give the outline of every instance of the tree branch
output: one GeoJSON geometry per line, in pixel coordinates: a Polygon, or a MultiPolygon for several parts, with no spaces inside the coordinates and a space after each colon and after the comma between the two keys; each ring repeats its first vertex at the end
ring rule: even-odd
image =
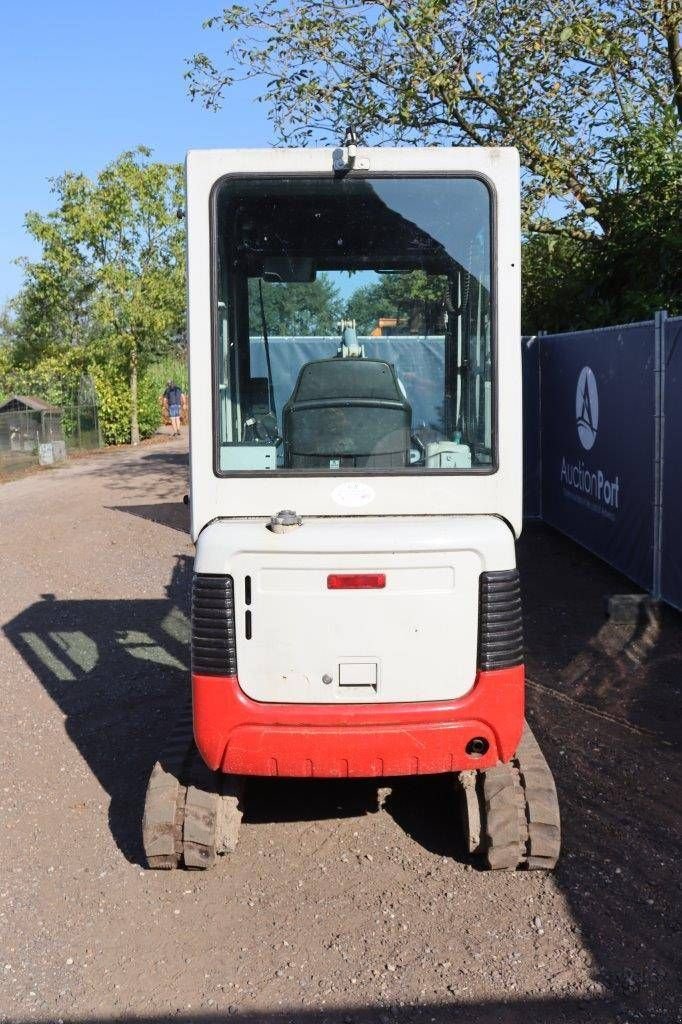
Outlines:
{"type": "Polygon", "coordinates": [[[682,7],[679,0],[663,0],[662,7],[662,14],[663,28],[666,40],[668,58],[672,77],[674,96],[674,102],[679,120],[682,124],[682,41],[681,37],[682,17],[682,7]]]}

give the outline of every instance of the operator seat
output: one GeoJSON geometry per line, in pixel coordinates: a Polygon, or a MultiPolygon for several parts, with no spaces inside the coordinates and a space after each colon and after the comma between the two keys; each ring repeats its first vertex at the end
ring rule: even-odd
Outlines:
{"type": "Polygon", "coordinates": [[[293,392],[283,410],[284,467],[303,469],[400,468],[410,465],[412,409],[399,384],[393,365],[382,360],[337,357],[309,362],[302,367],[293,392]]]}

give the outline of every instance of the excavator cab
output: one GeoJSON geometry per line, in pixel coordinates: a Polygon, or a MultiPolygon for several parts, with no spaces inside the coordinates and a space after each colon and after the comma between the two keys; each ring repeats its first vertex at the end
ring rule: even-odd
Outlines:
{"type": "Polygon", "coordinates": [[[463,811],[469,847],[494,868],[553,867],[559,853],[559,815],[552,775],[524,721],[524,665],[521,597],[514,546],[522,525],[519,156],[511,149],[364,149],[353,144],[333,150],[192,151],[187,158],[191,509],[196,554],[191,607],[191,712],[180,718],[172,749],[151,774],[143,832],[149,863],[157,867],[206,866],[234,846],[249,776],[389,779],[414,774],[451,774],[463,811]]]}

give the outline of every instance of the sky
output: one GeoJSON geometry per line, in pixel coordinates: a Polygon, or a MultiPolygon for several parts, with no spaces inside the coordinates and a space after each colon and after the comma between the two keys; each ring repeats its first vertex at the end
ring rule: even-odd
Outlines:
{"type": "Polygon", "coordinates": [[[45,213],[53,207],[49,179],[71,169],[93,176],[122,151],[144,143],[152,148],[156,159],[181,162],[188,148],[267,146],[273,139],[265,108],[256,102],[257,89],[251,84],[236,85],[224,110],[211,113],[189,99],[183,77],[185,59],[200,50],[219,55],[222,40],[217,30],[202,30],[202,20],[222,9],[220,0],[122,0],[94,3],[90,0],[63,0],[56,4],[38,0],[31,3],[15,1],[4,4],[0,34],[0,128],[2,143],[0,162],[0,307],[20,289],[23,273],[12,261],[19,257],[35,258],[39,253],[22,226],[28,209],[45,213]]]}

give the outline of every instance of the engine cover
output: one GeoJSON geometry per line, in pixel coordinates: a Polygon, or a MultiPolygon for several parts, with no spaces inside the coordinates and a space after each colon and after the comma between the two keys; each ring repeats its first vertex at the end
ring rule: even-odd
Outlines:
{"type": "Polygon", "coordinates": [[[195,571],[202,574],[228,574],[233,577],[238,677],[241,690],[253,700],[272,703],[347,704],[450,700],[463,696],[473,687],[477,672],[479,578],[482,571],[515,568],[514,538],[507,524],[492,516],[440,516],[436,517],[305,518],[301,526],[282,533],[272,533],[264,520],[218,520],[208,525],[198,538],[195,571]],[[362,577],[346,588],[344,577],[362,577]]]}

